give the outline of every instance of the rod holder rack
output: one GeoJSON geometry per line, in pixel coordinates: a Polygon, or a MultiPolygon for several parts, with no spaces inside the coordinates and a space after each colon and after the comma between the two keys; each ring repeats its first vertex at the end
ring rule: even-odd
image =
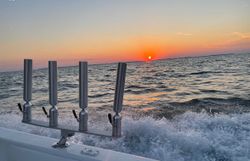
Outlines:
{"type": "Polygon", "coordinates": [[[108,115],[108,119],[112,126],[112,133],[105,131],[101,131],[94,129],[88,127],[88,113],[87,109],[88,105],[88,62],[79,62],[79,106],[81,110],[77,116],[77,111],[72,110],[74,116],[79,123],[78,128],[65,125],[58,123],[58,119],[57,98],[57,61],[49,61],[48,65],[49,67],[48,71],[49,77],[49,103],[51,107],[48,114],[45,108],[43,106],[42,108],[45,114],[49,119],[49,121],[43,121],[32,119],[31,109],[32,109],[31,99],[32,99],[32,59],[24,59],[24,77],[23,96],[24,104],[18,103],[18,107],[23,114],[22,122],[28,124],[52,129],[61,130],[61,138],[58,143],[52,146],[55,148],[64,148],[68,146],[67,140],[77,132],[82,133],[93,135],[109,137],[117,138],[121,137],[121,124],[122,118],[120,114],[122,110],[123,99],[125,83],[126,69],[126,63],[118,63],[118,68],[117,73],[115,93],[114,100],[113,110],[115,113],[114,117],[110,112],[108,115]]]}

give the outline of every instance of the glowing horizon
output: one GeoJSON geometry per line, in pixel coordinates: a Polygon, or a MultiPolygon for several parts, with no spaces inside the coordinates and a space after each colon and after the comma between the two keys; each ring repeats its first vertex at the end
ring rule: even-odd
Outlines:
{"type": "Polygon", "coordinates": [[[37,67],[47,67],[47,60],[57,60],[63,65],[74,65],[80,60],[86,60],[92,63],[106,63],[118,61],[140,61],[147,60],[150,55],[152,60],[174,57],[193,56],[212,54],[237,53],[250,52],[250,1],[246,0],[217,0],[205,1],[191,0],[179,2],[172,0],[146,0],[142,1],[138,0],[116,1],[115,0],[101,1],[96,0],[90,1],[35,1],[7,0],[0,2],[0,18],[1,22],[0,33],[0,71],[21,69],[24,58],[32,58],[36,63],[37,67]]]}

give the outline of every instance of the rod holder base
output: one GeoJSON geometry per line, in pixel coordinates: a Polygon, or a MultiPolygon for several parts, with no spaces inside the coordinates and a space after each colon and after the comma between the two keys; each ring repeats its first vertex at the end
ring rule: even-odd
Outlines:
{"type": "Polygon", "coordinates": [[[113,116],[112,127],[112,136],[116,138],[121,137],[121,120],[122,118],[120,114],[116,114],[113,116]]]}
{"type": "Polygon", "coordinates": [[[84,131],[88,131],[88,114],[87,110],[83,109],[82,110],[79,114],[79,131],[86,132],[84,131]]]}
{"type": "Polygon", "coordinates": [[[54,107],[50,108],[49,113],[49,126],[52,127],[57,127],[58,125],[58,111],[56,107],[57,106],[52,106],[54,107]]]}
{"type": "Polygon", "coordinates": [[[23,114],[23,118],[22,122],[30,122],[32,118],[31,115],[31,108],[32,104],[30,102],[26,102],[23,106],[23,111],[22,109],[23,114]]]}

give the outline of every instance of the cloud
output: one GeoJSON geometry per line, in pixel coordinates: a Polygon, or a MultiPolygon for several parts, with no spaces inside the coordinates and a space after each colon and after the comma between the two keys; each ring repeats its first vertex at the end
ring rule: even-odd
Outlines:
{"type": "Polygon", "coordinates": [[[180,32],[176,33],[177,35],[182,36],[192,36],[192,34],[191,33],[187,33],[180,32]]]}
{"type": "Polygon", "coordinates": [[[235,36],[241,39],[246,39],[250,38],[250,33],[234,32],[230,34],[234,36],[235,36]]]}
{"type": "Polygon", "coordinates": [[[203,47],[208,50],[222,52],[238,52],[236,53],[245,52],[250,52],[250,35],[239,33],[234,33],[233,35],[237,38],[231,39],[229,39],[225,41],[219,42],[212,44],[204,44],[204,46],[203,47]]]}

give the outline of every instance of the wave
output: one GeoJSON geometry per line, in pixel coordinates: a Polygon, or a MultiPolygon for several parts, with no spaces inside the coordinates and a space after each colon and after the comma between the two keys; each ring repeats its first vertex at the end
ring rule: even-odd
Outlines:
{"type": "Polygon", "coordinates": [[[175,91],[178,89],[174,88],[169,88],[168,86],[164,85],[159,85],[156,87],[162,90],[162,91],[169,92],[175,91]]]}
{"type": "MultiPolygon", "coordinates": [[[[186,113],[177,116],[171,120],[164,119],[156,120],[150,117],[143,117],[136,120],[128,117],[124,117],[123,122],[123,137],[118,139],[112,139],[95,136],[76,134],[71,140],[71,142],[90,145],[142,156],[157,159],[163,161],[178,161],[189,160],[198,161],[202,160],[207,161],[231,161],[250,160],[250,155],[249,151],[250,147],[250,113],[226,115],[224,114],[220,114],[213,116],[203,113],[186,112],[186,113]]],[[[0,115],[0,126],[15,129],[26,132],[55,138],[59,138],[59,131],[27,125],[21,123],[21,116],[14,113],[5,113],[0,115]]],[[[89,124],[94,128],[98,128],[101,130],[111,130],[111,126],[100,122],[94,124],[89,124]]],[[[67,117],[61,121],[65,124],[73,126],[77,126],[77,122],[69,119],[67,117]]]]}
{"type": "Polygon", "coordinates": [[[144,86],[136,85],[131,85],[127,86],[125,92],[135,94],[143,94],[152,92],[156,92],[160,91],[165,92],[171,92],[177,90],[174,88],[170,88],[165,85],[161,84],[159,85],[158,85],[154,88],[148,88],[144,86]]]}
{"type": "Polygon", "coordinates": [[[209,93],[224,93],[224,91],[212,90],[213,89],[209,90],[205,89],[201,89],[200,92],[209,93]]]}
{"type": "Polygon", "coordinates": [[[100,94],[90,95],[87,97],[92,98],[96,98],[103,97],[110,94],[111,93],[104,93],[100,94]]]}
{"type": "Polygon", "coordinates": [[[244,98],[232,97],[227,99],[219,98],[211,98],[213,97],[209,98],[195,99],[189,100],[191,101],[181,102],[172,102],[169,104],[182,105],[195,105],[201,103],[205,103],[222,104],[226,104],[228,103],[240,105],[249,106],[250,104],[250,100],[242,99],[244,98]]]}
{"type": "Polygon", "coordinates": [[[8,94],[0,94],[0,101],[2,99],[9,98],[11,96],[8,94]]]}
{"type": "Polygon", "coordinates": [[[110,68],[112,69],[108,69],[107,71],[116,71],[116,69],[114,68],[110,68]]]}
{"type": "Polygon", "coordinates": [[[158,90],[159,89],[151,88],[145,88],[147,89],[139,90],[133,90],[129,89],[125,90],[125,93],[136,94],[144,94],[153,92],[157,92],[158,90]]]}
{"type": "Polygon", "coordinates": [[[159,77],[166,77],[168,75],[162,72],[158,72],[160,73],[156,73],[152,76],[159,77]]]}
{"type": "Polygon", "coordinates": [[[190,75],[198,75],[207,74],[216,73],[220,73],[222,72],[210,71],[202,71],[198,72],[194,72],[189,74],[190,75]]]}
{"type": "Polygon", "coordinates": [[[130,85],[125,88],[130,89],[134,88],[137,89],[142,89],[146,88],[146,87],[138,85],[130,85]]]}
{"type": "Polygon", "coordinates": [[[71,89],[77,88],[80,86],[78,84],[74,84],[69,82],[59,82],[59,87],[60,89],[58,90],[71,89]]]}
{"type": "Polygon", "coordinates": [[[111,77],[111,75],[110,74],[106,74],[106,75],[103,76],[105,77],[111,77]]]}
{"type": "Polygon", "coordinates": [[[154,80],[155,78],[156,77],[147,76],[143,76],[142,79],[145,80],[154,80]]]}

